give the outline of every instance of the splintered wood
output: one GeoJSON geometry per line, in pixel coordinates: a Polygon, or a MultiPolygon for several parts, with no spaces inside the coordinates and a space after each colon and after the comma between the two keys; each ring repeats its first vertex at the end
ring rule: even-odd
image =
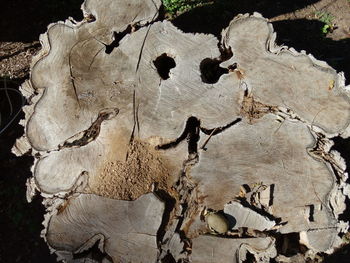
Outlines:
{"type": "Polygon", "coordinates": [[[42,49],[32,62],[31,79],[22,84],[21,91],[30,103],[24,107],[26,134],[16,142],[13,150],[18,156],[30,151],[34,157],[33,176],[27,183],[27,197],[29,201],[38,192],[43,196],[46,209],[43,236],[58,258],[70,262],[97,262],[94,256],[97,252],[102,262],[225,262],[244,262],[253,258],[258,262],[292,262],[295,258],[316,257],[319,252],[330,253],[342,244],[342,237],[348,230],[349,224],[339,219],[346,208],[345,201],[349,194],[345,161],[332,147],[336,136],[348,138],[350,103],[344,77],[325,63],[309,55],[276,44],[272,25],[258,14],[237,16],[222,33],[220,41],[213,35],[184,33],[167,21],[157,21],[161,0],[111,1],[86,0],[82,7],[86,19],[76,24],[69,20],[50,25],[46,34],[41,36],[42,49]],[[307,248],[288,255],[277,244],[282,239],[307,248]],[[298,238],[289,240],[290,234],[298,238]]]}

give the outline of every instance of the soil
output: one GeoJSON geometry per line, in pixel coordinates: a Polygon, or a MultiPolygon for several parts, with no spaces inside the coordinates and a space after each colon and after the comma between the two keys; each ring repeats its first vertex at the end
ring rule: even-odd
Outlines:
{"type": "MultiPolygon", "coordinates": [[[[29,68],[31,57],[40,50],[39,34],[44,33],[48,24],[71,17],[77,20],[82,20],[82,13],[79,8],[83,0],[68,0],[54,1],[38,0],[26,1],[12,0],[2,2],[0,12],[0,143],[0,223],[2,227],[0,231],[0,262],[43,262],[47,263],[56,262],[56,256],[50,255],[49,250],[40,235],[42,225],[44,209],[40,197],[36,197],[32,203],[28,204],[25,197],[26,188],[25,184],[26,180],[31,174],[30,170],[33,160],[30,156],[15,157],[11,152],[12,145],[23,133],[23,127],[18,124],[19,120],[24,117],[21,112],[3,132],[2,130],[23,106],[22,99],[16,91],[21,83],[29,77],[29,68]]],[[[210,33],[218,35],[234,16],[240,13],[247,13],[258,12],[271,21],[276,32],[278,44],[293,47],[298,51],[303,50],[326,62],[338,71],[343,71],[349,85],[350,77],[350,22],[350,0],[264,0],[260,1],[252,0],[216,0],[209,4],[178,15],[174,18],[173,23],[185,32],[193,32],[210,33]],[[328,27],[325,27],[324,15],[329,15],[328,27]]],[[[325,256],[325,262],[347,262],[350,255],[350,245],[346,245],[330,256],[325,256]]],[[[335,146],[347,160],[349,165],[350,156],[348,140],[338,139],[335,146]]],[[[348,209],[342,216],[342,220],[350,220],[350,212],[348,209]]]]}

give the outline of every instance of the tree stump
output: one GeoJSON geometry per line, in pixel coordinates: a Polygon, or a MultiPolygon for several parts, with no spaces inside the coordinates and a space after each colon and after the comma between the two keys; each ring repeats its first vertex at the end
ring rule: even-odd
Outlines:
{"type": "Polygon", "coordinates": [[[29,151],[34,157],[33,176],[27,183],[27,197],[29,202],[38,191],[43,196],[46,212],[42,236],[59,259],[71,262],[241,262],[253,257],[258,262],[268,262],[272,257],[278,262],[292,262],[285,248],[292,242],[304,247],[293,254],[310,257],[318,252],[330,253],[342,244],[341,236],[348,231],[348,223],[338,219],[346,208],[345,201],[349,194],[345,161],[332,147],[336,136],[349,138],[349,89],[345,87],[344,77],[325,63],[303,52],[275,44],[276,36],[270,23],[258,13],[237,16],[222,33],[220,41],[213,35],[184,33],[167,21],[157,21],[161,0],[111,1],[86,0],[82,7],[85,18],[81,23],[70,20],[50,25],[46,34],[41,36],[42,49],[32,63],[30,79],[20,89],[29,102],[25,108],[25,135],[16,142],[13,150],[18,156],[29,151]]]}

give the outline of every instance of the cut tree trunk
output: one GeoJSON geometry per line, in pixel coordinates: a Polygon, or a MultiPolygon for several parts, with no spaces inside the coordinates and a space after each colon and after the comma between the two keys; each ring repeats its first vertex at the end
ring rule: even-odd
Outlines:
{"type": "Polygon", "coordinates": [[[168,21],[157,21],[160,0],[135,1],[86,0],[82,7],[86,18],[78,23],[69,20],[50,25],[46,34],[41,36],[42,50],[34,59],[31,69],[31,78],[22,85],[21,90],[30,103],[25,108],[25,135],[17,141],[13,151],[20,156],[30,150],[35,159],[32,178],[27,182],[27,195],[29,202],[38,191],[43,196],[46,209],[43,236],[52,250],[62,259],[68,262],[181,262],[242,262],[254,257],[257,262],[268,262],[273,257],[278,263],[291,261],[285,251],[287,242],[306,248],[297,250],[298,257],[311,257],[319,252],[330,253],[342,244],[342,235],[348,231],[349,224],[338,219],[346,208],[345,200],[349,195],[345,162],[338,152],[332,150],[334,136],[349,137],[349,90],[345,85],[344,77],[325,63],[294,49],[276,45],[272,25],[259,14],[237,16],[223,32],[220,41],[212,35],[183,33],[168,21]]]}

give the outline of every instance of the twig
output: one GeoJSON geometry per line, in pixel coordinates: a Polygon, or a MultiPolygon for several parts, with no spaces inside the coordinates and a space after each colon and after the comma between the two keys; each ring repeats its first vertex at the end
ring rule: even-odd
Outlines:
{"type": "Polygon", "coordinates": [[[205,147],[211,138],[214,134],[217,129],[218,128],[214,128],[210,135],[209,136],[200,148],[201,150],[202,148],[205,152],[206,148],[205,147]]]}
{"type": "Polygon", "coordinates": [[[10,109],[10,117],[13,113],[13,107],[8,93],[7,86],[7,81],[5,77],[4,81],[5,93],[9,103],[10,109]]]}
{"type": "MultiPolygon", "coordinates": [[[[0,88],[0,90],[4,90],[5,92],[9,91],[13,91],[20,95],[22,99],[22,104],[20,108],[16,113],[1,130],[0,128],[0,135],[9,127],[19,114],[21,111],[21,110],[25,103],[25,100],[21,93],[17,90],[12,88],[7,88],[5,85],[5,88],[0,88]]],[[[11,105],[11,102],[9,98],[8,96],[9,102],[11,105]]],[[[0,119],[0,125],[1,123],[1,117],[0,119]]],[[[10,116],[12,115],[11,113],[10,116]]]]}

